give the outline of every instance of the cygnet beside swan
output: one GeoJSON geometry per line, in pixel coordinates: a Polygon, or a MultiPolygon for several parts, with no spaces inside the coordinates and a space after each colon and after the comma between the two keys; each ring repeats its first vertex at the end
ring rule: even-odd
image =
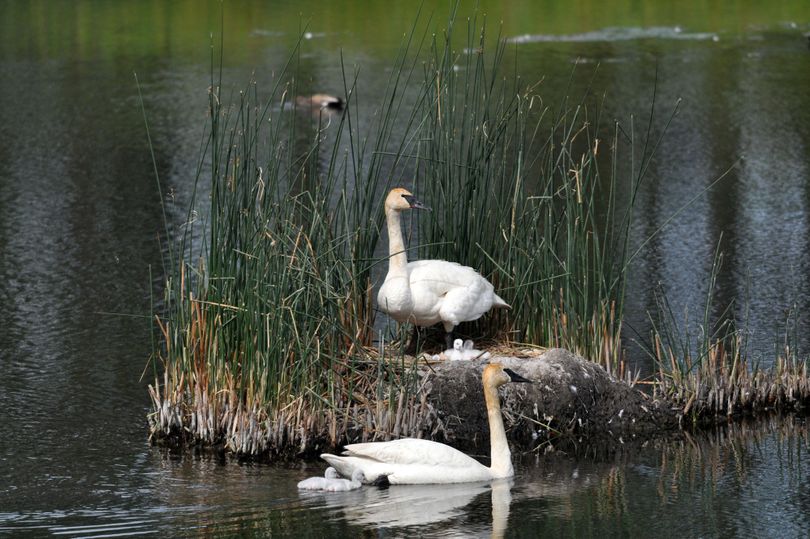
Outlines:
{"type": "Polygon", "coordinates": [[[378,307],[399,323],[410,322],[418,326],[429,326],[441,322],[447,334],[447,347],[451,348],[453,328],[462,322],[476,320],[492,308],[509,308],[508,304],[494,292],[493,285],[472,268],[443,260],[423,260],[408,262],[401,227],[401,212],[413,209],[428,209],[416,200],[410,192],[402,188],[396,188],[390,191],[385,201],[385,207],[389,244],[389,270],[378,294],[378,307]]]}
{"type": "Polygon", "coordinates": [[[340,478],[336,469],[332,467],[327,467],[324,477],[313,477],[300,481],[297,485],[298,489],[305,490],[314,490],[335,492],[336,491],[346,491],[355,490],[361,487],[364,479],[362,470],[357,470],[351,474],[351,480],[340,478]]]}
{"type": "Polygon", "coordinates": [[[497,363],[487,365],[483,371],[482,378],[489,423],[491,450],[491,466],[487,467],[463,453],[447,445],[427,440],[408,438],[385,442],[348,444],[342,456],[323,454],[322,458],[344,475],[354,474],[358,469],[363,472],[366,482],[380,483],[383,479],[392,484],[418,484],[471,482],[510,477],[514,474],[500,407],[498,388],[508,382],[531,382],[497,363]]]}
{"type": "Polygon", "coordinates": [[[463,341],[460,339],[455,339],[453,342],[453,349],[449,349],[445,350],[444,354],[447,359],[455,361],[460,360],[466,359],[464,355],[463,346],[463,341]]]}

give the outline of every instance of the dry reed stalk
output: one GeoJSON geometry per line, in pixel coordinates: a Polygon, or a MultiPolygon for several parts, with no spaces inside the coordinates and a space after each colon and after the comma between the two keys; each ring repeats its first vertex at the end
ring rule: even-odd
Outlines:
{"type": "MultiPolygon", "coordinates": [[[[407,390],[408,385],[400,380],[392,384],[383,379],[378,365],[368,361],[365,369],[355,371],[355,378],[350,385],[343,379],[334,388],[340,395],[332,400],[346,403],[347,407],[331,407],[322,405],[328,400],[307,395],[297,396],[285,406],[273,409],[265,405],[257,397],[246,400],[238,395],[235,376],[228,374],[220,391],[214,391],[206,381],[210,375],[198,372],[188,381],[183,372],[174,376],[169,367],[164,371],[162,383],[148,386],[154,410],[149,417],[152,441],[182,444],[190,441],[211,445],[221,442],[227,450],[237,455],[273,458],[306,455],[354,441],[379,441],[401,436],[422,436],[426,427],[439,431],[441,426],[430,424],[430,411],[424,398],[418,398],[418,390],[424,389],[424,380],[413,394],[407,390]],[[354,388],[355,395],[348,395],[349,385],[354,388]]],[[[406,371],[394,372],[393,376],[403,376],[406,371]]]]}
{"type": "Polygon", "coordinates": [[[691,371],[692,362],[688,355],[684,359],[685,368],[680,368],[672,351],[661,346],[660,339],[656,339],[655,351],[659,364],[659,379],[654,391],[681,408],[682,415],[696,423],[739,414],[747,414],[770,410],[783,412],[804,410],[810,403],[810,380],[807,375],[807,363],[787,359],[788,355],[780,356],[770,369],[752,369],[742,355],[739,341],[713,342],[709,348],[706,359],[691,371]],[[668,363],[671,367],[671,371],[664,371],[662,366],[668,363]]]}

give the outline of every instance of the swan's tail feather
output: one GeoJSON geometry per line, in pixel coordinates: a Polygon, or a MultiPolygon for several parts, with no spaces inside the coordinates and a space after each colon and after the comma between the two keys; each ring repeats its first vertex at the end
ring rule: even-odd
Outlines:
{"type": "Polygon", "coordinates": [[[496,294],[495,299],[493,303],[493,308],[500,308],[511,309],[511,306],[507,303],[500,297],[496,294]]]}

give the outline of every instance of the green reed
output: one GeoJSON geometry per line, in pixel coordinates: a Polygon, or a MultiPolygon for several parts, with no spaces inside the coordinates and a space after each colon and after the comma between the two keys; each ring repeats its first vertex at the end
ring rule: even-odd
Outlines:
{"type": "Polygon", "coordinates": [[[716,283],[722,267],[723,256],[718,243],[707,288],[702,317],[697,326],[688,319],[680,323],[664,293],[656,294],[656,312],[652,315],[651,346],[646,350],[657,366],[654,393],[679,407],[683,418],[689,423],[713,422],[715,418],[769,410],[786,411],[800,411],[810,405],[810,381],[808,377],[807,358],[802,356],[797,346],[799,325],[794,306],[790,310],[785,322],[783,335],[777,338],[772,366],[763,366],[749,354],[747,321],[739,321],[734,312],[734,305],[728,305],[719,314],[715,314],[716,283]]]}
{"type": "MultiPolygon", "coordinates": [[[[618,370],[621,349],[619,337],[630,213],[615,202],[617,144],[600,142],[598,118],[590,118],[583,103],[565,103],[553,114],[544,106],[535,86],[503,71],[504,42],[488,39],[476,18],[468,21],[464,51],[456,50],[453,18],[442,38],[417,33],[415,24],[395,60],[381,104],[373,108],[357,100],[356,77],[344,70],[345,110],[339,114],[296,106],[295,52],[267,91],[252,80],[244,90],[227,93],[213,53],[208,125],[187,222],[176,233],[166,286],[164,314],[157,320],[166,346],[160,353],[164,375],[150,388],[155,409],[151,419],[153,437],[187,438],[208,443],[222,442],[233,451],[254,454],[313,449],[360,439],[376,439],[429,432],[431,414],[420,397],[417,364],[387,352],[378,353],[373,286],[388,260],[380,254],[384,193],[396,183],[410,187],[437,211],[419,217],[419,256],[451,259],[473,267],[491,279],[513,310],[486,316],[475,328],[478,333],[508,340],[567,347],[618,370]],[[599,172],[600,147],[614,149],[604,160],[611,174],[604,180],[599,172]]],[[[640,173],[629,180],[634,187],[644,174],[640,173]]]]}
{"type": "MultiPolygon", "coordinates": [[[[630,258],[628,244],[633,200],[616,201],[618,182],[627,182],[626,192],[634,194],[643,178],[652,150],[645,149],[640,168],[622,179],[617,168],[619,127],[608,128],[607,140],[599,140],[603,130],[598,114],[590,113],[584,101],[565,100],[556,112],[545,105],[535,85],[501,69],[506,49],[504,42],[490,39],[476,28],[475,19],[467,27],[465,54],[454,51],[434,38],[425,70],[426,111],[418,139],[417,192],[436,211],[420,218],[420,257],[450,259],[476,268],[494,283],[497,291],[513,309],[490,314],[470,332],[509,340],[569,348],[613,370],[621,370],[620,332],[626,268],[630,258]]],[[[447,29],[451,40],[454,28],[447,29]]]]}

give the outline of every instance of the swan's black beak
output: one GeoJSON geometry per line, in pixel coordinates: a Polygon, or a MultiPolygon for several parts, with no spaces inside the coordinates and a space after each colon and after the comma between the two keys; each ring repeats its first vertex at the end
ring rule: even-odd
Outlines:
{"type": "Polygon", "coordinates": [[[430,207],[424,205],[420,202],[412,195],[402,195],[406,200],[409,204],[411,209],[421,209],[431,211],[430,207]]]}
{"type": "Polygon", "coordinates": [[[510,377],[510,382],[525,383],[533,383],[532,381],[525,378],[519,375],[510,369],[506,368],[502,370],[510,377]]]}

